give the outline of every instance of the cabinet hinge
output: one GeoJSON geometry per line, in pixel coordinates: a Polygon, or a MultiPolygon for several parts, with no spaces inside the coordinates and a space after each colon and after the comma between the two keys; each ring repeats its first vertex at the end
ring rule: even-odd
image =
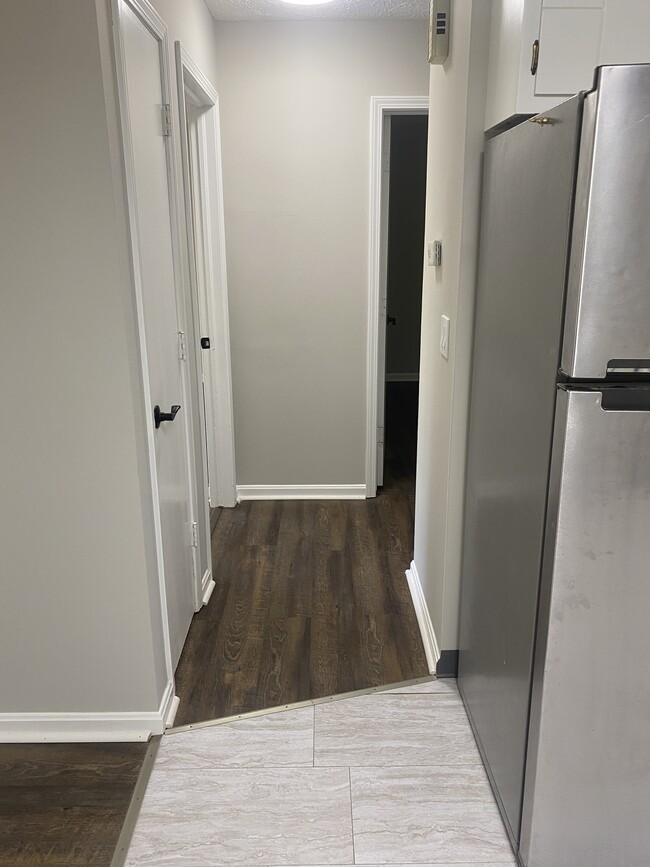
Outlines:
{"type": "Polygon", "coordinates": [[[186,334],[182,331],[178,331],[178,344],[179,360],[187,360],[187,345],[186,334]]]}
{"type": "Polygon", "coordinates": [[[172,125],[171,106],[168,104],[163,104],[161,113],[162,117],[162,135],[166,137],[171,136],[172,132],[172,125]]]}

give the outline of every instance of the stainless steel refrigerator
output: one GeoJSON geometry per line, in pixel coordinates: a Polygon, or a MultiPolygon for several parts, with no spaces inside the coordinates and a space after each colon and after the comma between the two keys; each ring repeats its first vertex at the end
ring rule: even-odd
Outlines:
{"type": "Polygon", "coordinates": [[[650,65],[600,67],[592,90],[494,137],[486,145],[478,293],[472,381],[460,631],[459,684],[501,812],[521,864],[527,867],[648,867],[650,855],[650,65]]]}

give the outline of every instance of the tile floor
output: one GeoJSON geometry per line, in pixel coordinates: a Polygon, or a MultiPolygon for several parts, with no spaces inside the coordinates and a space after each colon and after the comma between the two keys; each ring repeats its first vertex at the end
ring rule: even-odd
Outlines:
{"type": "Polygon", "coordinates": [[[127,867],[139,865],[202,867],[229,865],[424,865],[478,867],[505,867],[515,863],[454,681],[442,680],[281,712],[163,737],[127,859],[127,867]]]}

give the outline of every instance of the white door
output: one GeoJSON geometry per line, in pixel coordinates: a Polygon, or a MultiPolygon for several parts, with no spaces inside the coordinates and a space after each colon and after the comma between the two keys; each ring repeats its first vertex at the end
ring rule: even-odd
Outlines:
{"type": "Polygon", "coordinates": [[[218,504],[217,492],[216,433],[215,426],[212,422],[212,402],[215,389],[210,362],[210,354],[216,349],[213,345],[215,340],[209,321],[207,281],[203,266],[206,258],[205,248],[204,227],[197,211],[197,199],[199,195],[198,170],[200,163],[198,124],[199,110],[187,98],[185,114],[187,142],[189,193],[188,219],[191,225],[190,253],[194,267],[196,291],[195,296],[198,329],[200,333],[201,351],[198,356],[201,380],[202,402],[201,423],[205,438],[209,496],[209,504],[213,507],[218,504]]]}
{"type": "Polygon", "coordinates": [[[168,138],[164,136],[161,42],[126,2],[121,2],[120,14],[123,51],[128,95],[127,104],[132,149],[137,239],[136,267],[139,275],[149,379],[151,407],[158,406],[162,413],[172,415],[172,407],[181,405],[174,419],[163,420],[154,432],[156,465],[172,664],[176,667],[194,611],[194,579],[192,567],[190,528],[192,519],[188,471],[188,407],[183,405],[183,373],[179,350],[179,323],[175,280],[169,181],[167,158],[168,138]]]}

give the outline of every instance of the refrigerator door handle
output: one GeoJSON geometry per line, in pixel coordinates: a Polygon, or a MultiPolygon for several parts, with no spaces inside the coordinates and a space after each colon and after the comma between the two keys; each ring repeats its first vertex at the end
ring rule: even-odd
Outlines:
{"type": "Polygon", "coordinates": [[[601,389],[600,394],[601,398],[600,403],[601,409],[607,412],[650,412],[650,386],[638,387],[623,386],[619,387],[615,386],[601,389]]]}

